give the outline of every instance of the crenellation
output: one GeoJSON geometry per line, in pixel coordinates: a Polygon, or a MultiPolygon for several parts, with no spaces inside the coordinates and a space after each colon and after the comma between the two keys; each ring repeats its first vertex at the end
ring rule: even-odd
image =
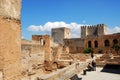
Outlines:
{"type": "Polygon", "coordinates": [[[85,29],[87,27],[85,26],[81,26],[81,28],[85,29]]]}
{"type": "Polygon", "coordinates": [[[84,30],[82,27],[81,30],[82,28],[81,32],[81,36],[82,38],[89,37],[104,36],[102,35],[106,34],[107,30],[105,25],[103,24],[99,24],[95,25],[89,25],[85,27],[88,27],[84,30]]]}

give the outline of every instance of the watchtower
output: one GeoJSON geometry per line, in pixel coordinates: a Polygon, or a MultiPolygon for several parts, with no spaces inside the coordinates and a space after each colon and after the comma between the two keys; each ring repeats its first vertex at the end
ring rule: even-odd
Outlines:
{"type": "Polygon", "coordinates": [[[89,37],[87,38],[92,37],[96,37],[100,36],[98,37],[105,35],[107,33],[107,29],[106,25],[102,24],[96,24],[98,25],[86,26],[81,26],[81,38],[85,38],[89,37]]]}

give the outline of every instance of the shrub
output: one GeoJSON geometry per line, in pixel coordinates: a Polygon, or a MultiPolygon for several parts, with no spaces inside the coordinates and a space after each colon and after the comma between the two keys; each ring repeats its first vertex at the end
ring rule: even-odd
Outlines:
{"type": "Polygon", "coordinates": [[[86,48],[84,51],[84,53],[91,53],[92,51],[92,49],[90,48],[86,48]]]}
{"type": "Polygon", "coordinates": [[[116,52],[118,54],[119,49],[120,51],[120,46],[116,44],[113,46],[113,48],[116,52]]]}

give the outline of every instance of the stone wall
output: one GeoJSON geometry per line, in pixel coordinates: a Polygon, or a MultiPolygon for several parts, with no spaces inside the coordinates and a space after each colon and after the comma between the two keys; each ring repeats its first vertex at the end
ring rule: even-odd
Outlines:
{"type": "Polygon", "coordinates": [[[68,39],[64,39],[65,46],[69,47],[69,52],[72,53],[83,53],[84,49],[88,48],[89,47],[91,47],[93,49],[94,53],[100,53],[98,52],[102,50],[103,53],[107,53],[105,52],[112,53],[116,53],[114,49],[113,50],[114,43],[115,45],[114,41],[117,41],[117,43],[120,47],[120,34],[119,33],[117,34],[112,34],[100,36],[95,36],[97,37],[93,36],[95,37],[87,37],[83,39],[81,38],[76,38],[68,39]],[[109,42],[109,46],[105,46],[105,40],[108,40],[109,42]],[[90,46],[89,45],[89,41],[91,43],[90,46]]]}
{"type": "Polygon", "coordinates": [[[83,51],[84,45],[84,39],[78,38],[74,38],[70,39],[64,39],[64,42],[65,46],[69,47],[69,52],[72,53],[81,53],[83,51]]]}
{"type": "Polygon", "coordinates": [[[38,80],[40,79],[41,80],[69,80],[69,78],[75,74],[79,73],[80,72],[85,69],[88,63],[87,62],[81,63],[76,63],[78,62],[75,63],[64,68],[60,70],[53,72],[49,74],[44,75],[40,75],[38,78],[38,80]],[[78,64],[80,65],[77,65],[78,64]]]}
{"type": "Polygon", "coordinates": [[[100,49],[105,53],[107,52],[110,53],[115,53],[115,52],[114,48],[113,50],[114,40],[117,40],[117,43],[120,47],[120,34],[113,34],[109,35],[105,35],[102,37],[86,38],[85,41],[84,49],[88,47],[88,41],[92,42],[91,43],[91,48],[95,51],[93,52],[98,53],[100,49]],[[105,40],[108,40],[109,42],[109,46],[105,46],[105,40]],[[95,47],[95,41],[99,42],[98,43],[98,47],[95,47]]]}
{"type": "Polygon", "coordinates": [[[3,80],[3,73],[4,72],[0,71],[0,80],[3,80]]]}
{"type": "Polygon", "coordinates": [[[96,24],[98,25],[85,26],[81,26],[81,38],[91,37],[102,36],[107,34],[107,26],[103,24],[96,24]]]}
{"type": "Polygon", "coordinates": [[[0,70],[2,70],[3,74],[3,80],[21,80],[21,66],[20,62],[21,54],[21,29],[20,14],[21,4],[21,0],[0,0],[0,70]]]}
{"type": "Polygon", "coordinates": [[[70,29],[68,28],[62,27],[64,28],[53,28],[52,31],[52,38],[55,43],[63,45],[64,44],[63,39],[71,38],[70,37],[70,29]]]}
{"type": "Polygon", "coordinates": [[[32,35],[32,40],[34,41],[38,41],[43,48],[44,46],[45,52],[45,60],[47,61],[51,61],[51,49],[50,45],[51,39],[49,35],[32,35]]]}
{"type": "Polygon", "coordinates": [[[0,0],[0,15],[4,17],[11,18],[20,19],[20,15],[21,5],[21,0],[8,0],[10,1],[6,0],[0,0]]]}
{"type": "Polygon", "coordinates": [[[37,70],[41,69],[42,65],[43,67],[44,61],[45,55],[44,57],[45,52],[44,47],[42,47],[39,43],[32,41],[22,40],[22,47],[21,45],[22,52],[21,50],[22,54],[22,60],[21,58],[22,67],[22,74],[25,78],[25,76],[28,77],[28,76],[25,75],[33,74],[36,74],[37,72],[37,70]]]}

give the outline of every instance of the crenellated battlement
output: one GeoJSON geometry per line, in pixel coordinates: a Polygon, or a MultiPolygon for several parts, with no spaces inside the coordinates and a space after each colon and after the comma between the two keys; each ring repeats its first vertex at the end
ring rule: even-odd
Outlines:
{"type": "Polygon", "coordinates": [[[97,36],[101,36],[105,34],[106,32],[106,25],[104,24],[99,24],[95,25],[90,25],[86,26],[85,24],[85,26],[81,26],[81,37],[83,38],[93,36],[91,37],[97,36]]]}
{"type": "Polygon", "coordinates": [[[98,24],[96,25],[90,25],[86,26],[85,24],[85,26],[81,26],[81,28],[94,28],[99,27],[97,28],[104,27],[106,25],[104,24],[98,24]]]}
{"type": "Polygon", "coordinates": [[[83,29],[87,28],[87,26],[81,26],[81,29],[83,29]]]}

